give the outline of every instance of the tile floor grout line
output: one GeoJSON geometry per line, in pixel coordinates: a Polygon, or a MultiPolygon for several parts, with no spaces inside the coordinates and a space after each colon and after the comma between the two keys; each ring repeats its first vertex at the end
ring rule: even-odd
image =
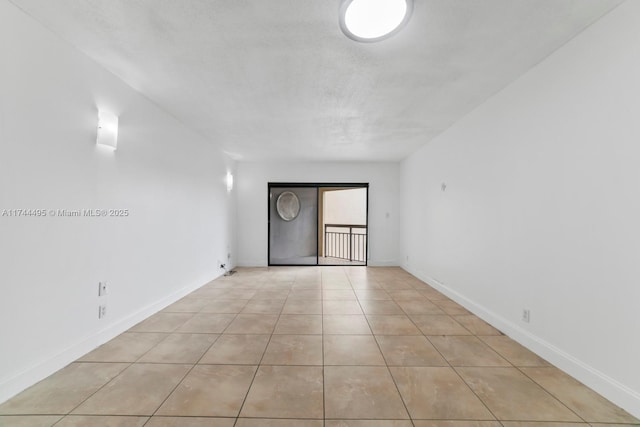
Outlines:
{"type": "MultiPolygon", "coordinates": [[[[174,331],[166,333],[166,336],[159,342],[154,345],[145,352],[132,363],[136,364],[137,363],[152,350],[165,341],[169,338],[169,336],[175,333],[175,329],[174,331]]],[[[176,330],[182,326],[183,325],[181,325],[176,328],[176,330]]],[[[195,315],[191,317],[192,318],[196,316],[195,315]]],[[[185,323],[188,321],[186,319],[185,323]]],[[[126,331],[123,333],[127,333],[126,331]]]]}
{"type": "MultiPolygon", "coordinates": [[[[457,375],[464,384],[482,404],[487,410],[494,418],[494,420],[499,420],[498,418],[488,406],[475,392],[460,375],[455,368],[450,362],[442,353],[433,343],[423,331],[418,326],[411,317],[407,313],[407,316],[414,325],[418,329],[431,345],[447,364],[452,371],[457,375]]],[[[451,317],[450,315],[447,316],[451,317]]],[[[472,333],[471,331],[468,332],[472,333]]]]}
{"type": "MultiPolygon", "coordinates": [[[[65,418],[70,415],[72,415],[72,412],[77,409],[88,400],[105,387],[112,382],[117,378],[125,371],[131,367],[135,362],[132,362],[126,367],[122,370],[116,375],[84,399],[77,405],[71,409],[68,413],[64,414],[62,418],[55,423],[54,425],[59,423],[65,418]]],[[[104,362],[107,363],[129,363],[127,362],[104,362]]],[[[75,362],[75,361],[71,363],[85,363],[83,362],[75,362]]]]}
{"type": "MultiPolygon", "coordinates": [[[[254,300],[255,296],[249,299],[243,298],[233,298],[233,300],[245,300],[244,304],[237,313],[218,313],[212,312],[209,314],[236,314],[230,322],[223,328],[221,333],[215,334],[211,334],[207,332],[181,332],[177,330],[189,320],[185,320],[183,324],[168,332],[166,331],[157,332],[151,331],[131,331],[132,333],[147,334],[166,334],[160,341],[152,345],[149,349],[145,351],[132,362],[124,361],[126,362],[111,361],[107,362],[93,361],[85,361],[77,360],[71,363],[84,364],[88,365],[91,364],[100,365],[114,364],[123,365],[122,369],[116,375],[92,392],[73,408],[63,414],[49,414],[53,417],[60,417],[55,421],[50,421],[56,425],[61,424],[66,418],[77,416],[116,418],[122,416],[138,417],[146,425],[150,422],[167,400],[184,381],[196,366],[201,365],[213,365],[211,364],[202,364],[201,361],[206,353],[213,347],[218,340],[229,328],[232,323],[242,314],[247,314],[242,312],[251,301],[267,301],[270,299],[260,299],[254,300]],[[167,396],[151,415],[93,414],[73,414],[73,412],[111,384],[134,366],[147,365],[184,365],[186,369],[190,363],[183,363],[143,362],[142,359],[155,349],[167,341],[171,335],[185,335],[187,334],[195,335],[198,334],[216,335],[215,339],[201,355],[199,359],[192,365],[167,396]]],[[[472,313],[463,314],[451,314],[444,311],[442,315],[452,319],[461,326],[463,330],[469,331],[471,335],[426,335],[421,328],[416,328],[421,332],[417,335],[411,335],[417,337],[421,336],[426,339],[436,352],[444,361],[450,370],[451,368],[456,374],[495,419],[496,425],[508,425],[506,421],[517,421],[517,418],[524,418],[518,413],[514,414],[514,420],[498,420],[494,413],[473,389],[469,384],[474,383],[465,381],[460,372],[466,368],[470,367],[482,369],[485,368],[493,369],[497,368],[504,369],[515,369],[513,373],[518,372],[542,390],[555,401],[575,415],[579,421],[563,421],[570,425],[578,425],[584,423],[592,426],[597,424],[608,425],[613,425],[612,421],[606,421],[599,423],[594,422],[590,423],[586,420],[570,407],[558,396],[562,396],[562,393],[555,394],[551,389],[544,387],[542,382],[535,381],[534,376],[527,375],[526,370],[528,366],[519,364],[517,365],[513,362],[511,357],[507,358],[500,352],[484,341],[483,337],[490,336],[505,336],[504,334],[496,335],[480,335],[474,332],[468,327],[458,322],[458,318],[465,316],[476,316],[472,313]],[[433,343],[430,339],[445,336],[473,337],[478,340],[507,362],[507,366],[480,366],[482,365],[454,366],[433,343]]],[[[346,289],[340,286],[344,285],[343,278],[346,277],[350,289],[356,296],[355,300],[360,308],[361,312],[358,316],[363,315],[372,334],[364,336],[373,336],[385,365],[352,364],[354,365],[325,365],[324,350],[324,338],[330,336],[348,336],[350,335],[359,336],[363,334],[325,334],[324,325],[324,301],[342,301],[342,299],[324,299],[323,278],[323,274],[332,273],[329,269],[318,268],[320,276],[320,289],[321,295],[320,302],[321,346],[323,398],[323,424],[327,425],[326,410],[325,368],[328,366],[373,366],[386,367],[399,394],[409,417],[408,424],[416,425],[409,412],[402,395],[399,390],[398,384],[389,370],[393,367],[402,367],[409,368],[415,366],[409,365],[390,365],[388,359],[382,351],[379,339],[386,335],[378,335],[373,333],[369,320],[369,316],[392,316],[398,314],[373,314],[369,315],[363,311],[363,299],[359,298],[354,287],[355,282],[360,276],[352,276],[349,271],[355,272],[357,268],[340,266],[342,267],[333,267],[338,269],[340,274],[335,276],[338,280],[334,286],[329,285],[329,290],[337,291],[346,289]]],[[[303,274],[301,269],[294,270],[294,277],[293,281],[287,280],[290,269],[274,269],[273,274],[278,274],[285,273],[284,277],[280,276],[277,277],[271,276],[267,279],[261,279],[256,275],[255,284],[255,288],[244,285],[243,290],[254,290],[256,292],[268,283],[274,286],[264,290],[274,291],[283,289],[288,286],[287,296],[284,301],[276,318],[267,343],[263,351],[253,376],[251,383],[248,388],[239,411],[236,417],[208,416],[202,418],[212,419],[225,418],[233,419],[233,426],[240,422],[240,414],[245,404],[258,372],[261,366],[280,366],[278,365],[263,365],[264,359],[275,332],[278,323],[283,316],[284,306],[289,299],[291,295],[293,288],[303,274]]],[[[410,280],[410,276],[406,276],[399,277],[389,273],[383,272],[379,274],[374,270],[375,274],[369,278],[365,278],[365,283],[387,284],[386,288],[381,287],[372,289],[378,289],[384,291],[390,297],[389,301],[398,306],[403,316],[408,318],[413,325],[417,327],[417,323],[411,316],[419,316],[420,313],[413,315],[409,314],[407,310],[412,311],[410,308],[405,308],[397,303],[405,300],[396,300],[389,292],[408,290],[403,287],[408,286],[414,290],[419,291],[421,289],[425,291],[429,285],[425,283],[421,286],[415,284],[410,280]]],[[[198,314],[203,314],[203,308],[196,312],[191,311],[181,312],[166,312],[162,310],[158,313],[183,314],[190,314],[189,319],[191,319],[198,314]]],[[[234,289],[232,280],[215,288],[227,292],[231,291],[234,289]]],[[[215,301],[224,300],[226,296],[223,294],[214,298],[209,298],[205,296],[199,296],[193,298],[215,301]]],[[[48,414],[4,414],[1,416],[14,417],[41,415],[44,416],[48,414]]],[[[560,421],[543,420],[545,421],[536,421],[543,425],[551,425],[560,421]]],[[[245,417],[257,420],[261,418],[277,420],[282,418],[272,417],[245,417]]],[[[434,301],[446,301],[444,300],[433,300],[422,293],[429,302],[433,303],[439,308],[441,307],[434,301]]],[[[176,416],[182,419],[197,418],[197,415],[176,416]]],[[[297,417],[289,420],[319,420],[316,418],[301,418],[297,417]]],[[[619,425],[629,426],[636,425],[630,422],[618,422],[619,425]]],[[[317,336],[317,334],[285,334],[289,335],[317,336]]],[[[544,366],[545,369],[559,369],[553,365],[544,366]]],[[[221,366],[232,366],[237,365],[234,363],[226,363],[221,366]]],[[[204,341],[201,343],[206,344],[206,340],[193,337],[198,341],[204,341]]],[[[249,313],[256,315],[265,315],[271,313],[249,313]]],[[[410,294],[399,294],[399,299],[410,294]]],[[[263,272],[265,269],[256,269],[250,271],[256,271],[263,272]]],[[[288,366],[314,366],[312,365],[285,365],[288,366]]],[[[370,289],[367,287],[357,289],[364,290],[370,289]]],[[[403,336],[391,334],[386,336],[403,336]]],[[[363,417],[358,420],[366,421],[363,417]]],[[[533,420],[519,420],[522,421],[535,421],[533,420]]],[[[240,292],[237,295],[243,296],[240,292]]],[[[415,367],[425,367],[416,365],[415,367]]],[[[333,417],[331,420],[338,419],[333,417]]],[[[437,296],[431,296],[437,299],[437,296]]],[[[475,325],[472,321],[471,325],[475,325]]],[[[89,370],[93,370],[92,366],[89,370]]]]}
{"type": "MultiPolygon", "coordinates": [[[[455,366],[451,365],[452,369],[455,373],[467,387],[485,407],[494,418],[494,421],[499,421],[502,425],[502,420],[498,417],[496,415],[489,407],[487,403],[482,399],[480,397],[476,392],[462,376],[458,371],[455,366]]],[[[502,367],[505,368],[509,368],[507,367],[502,367]]]]}
{"type": "Polygon", "coordinates": [[[357,300],[366,322],[369,327],[371,331],[372,336],[381,355],[385,364],[384,366],[393,383],[402,403],[406,413],[412,425],[416,425],[413,422],[413,418],[408,408],[404,398],[401,393],[396,381],[392,374],[388,364],[385,356],[381,348],[371,325],[368,318],[364,313],[364,310],[359,300],[357,300]]]}
{"type": "MultiPolygon", "coordinates": [[[[493,416],[495,421],[496,419],[499,423],[499,420],[486,404],[484,401],[482,401],[466,382],[462,378],[449,361],[442,353],[433,343],[423,331],[418,326],[408,313],[401,307],[400,308],[404,311],[406,315],[416,328],[421,332],[423,337],[427,340],[449,367],[463,382],[471,391],[482,404],[489,412],[493,416]]],[[[431,302],[443,311],[444,315],[451,318],[455,321],[451,315],[447,313],[438,305],[431,299],[427,298],[427,300],[431,302]]],[[[470,333],[473,333],[462,325],[460,325],[470,333]]]]}
{"type": "Polygon", "coordinates": [[[423,334],[423,335],[440,355],[445,361],[449,366],[449,367],[463,383],[473,394],[482,404],[493,417],[495,421],[500,421],[496,415],[489,407],[471,387],[464,379],[456,369],[435,345],[429,338],[428,336],[423,334]]]}
{"type": "Polygon", "coordinates": [[[382,351],[377,340],[376,335],[373,335],[374,340],[385,362],[385,367],[394,384],[403,405],[411,423],[414,425],[412,416],[408,408],[404,398],[400,391],[395,378],[391,372],[390,368],[382,351]]]}
{"type": "Polygon", "coordinates": [[[321,296],[320,308],[321,314],[321,329],[322,363],[322,384],[323,390],[322,397],[323,419],[323,426],[326,426],[326,387],[325,370],[324,347],[324,336],[325,338],[324,329],[324,303],[322,299],[324,290],[323,287],[324,275],[322,269],[320,272],[321,296]]]}
{"type": "MultiPolygon", "coordinates": [[[[528,375],[518,366],[514,366],[518,371],[535,384],[539,387],[545,392],[567,409],[574,414],[581,420],[586,423],[590,422],[586,420],[575,411],[563,402],[560,398],[555,396],[554,394],[541,384],[540,384],[533,378],[528,375]]],[[[559,369],[558,367],[554,369],[559,369]]],[[[549,368],[544,368],[547,369],[549,368]]]]}
{"type": "Polygon", "coordinates": [[[252,378],[248,388],[243,399],[237,414],[235,418],[234,427],[235,427],[239,419],[249,394],[254,383],[256,377],[259,370],[262,365],[262,361],[268,349],[275,331],[275,329],[279,321],[287,299],[290,292],[291,292],[290,286],[285,300],[285,304],[283,304],[281,308],[275,323],[274,323],[268,340],[263,351],[252,378]]]}
{"type": "MultiPolygon", "coordinates": [[[[143,425],[146,425],[156,415],[159,410],[166,402],[175,391],[183,382],[198,364],[197,362],[192,365],[182,378],[176,384],[162,401],[153,412],[149,417],[149,420],[143,425]]],[[[204,356],[205,352],[199,360],[204,356]]]]}
{"type": "MultiPolygon", "coordinates": [[[[116,361],[108,362],[103,362],[95,361],[91,362],[75,361],[71,363],[129,363],[129,366],[126,367],[110,380],[104,384],[93,393],[91,394],[80,403],[72,409],[59,420],[53,424],[55,425],[59,423],[68,416],[72,415],[72,412],[77,409],[88,400],[105,387],[121,375],[125,371],[138,362],[146,353],[159,344],[165,340],[173,332],[153,332],[149,331],[146,333],[166,333],[167,335],[165,338],[153,346],[149,350],[132,362],[114,362],[116,361]]],[[[126,334],[128,330],[119,335],[126,334]]],[[[98,414],[94,414],[94,416],[103,416],[98,414]]],[[[84,415],[90,416],[90,414],[79,414],[84,415]]],[[[114,415],[112,414],[106,414],[109,415],[114,415]]],[[[179,325],[176,329],[180,327],[179,325]]],[[[146,416],[145,414],[141,416],[146,416]]],[[[88,354],[92,352],[86,353],[88,354]]],[[[149,415],[149,419],[151,418],[149,415]]]]}
{"type": "MultiPolygon", "coordinates": [[[[181,379],[177,383],[157,407],[146,422],[143,427],[155,416],[159,410],[166,402],[176,390],[184,381],[188,376],[192,372],[202,359],[207,352],[218,340],[222,336],[224,332],[234,320],[238,317],[239,313],[236,313],[234,319],[229,322],[222,331],[218,335],[216,339],[209,347],[191,367],[181,379]]],[[[180,327],[176,328],[176,330],[185,324],[183,323],[180,327]]],[[[189,321],[187,320],[185,323],[189,321]]]]}

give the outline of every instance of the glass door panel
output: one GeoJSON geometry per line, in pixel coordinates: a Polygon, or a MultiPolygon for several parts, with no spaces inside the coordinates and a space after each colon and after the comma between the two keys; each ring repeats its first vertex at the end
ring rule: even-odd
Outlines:
{"type": "Polygon", "coordinates": [[[270,186],[269,191],[269,265],[318,265],[318,188],[314,187],[286,187],[270,186]]]}

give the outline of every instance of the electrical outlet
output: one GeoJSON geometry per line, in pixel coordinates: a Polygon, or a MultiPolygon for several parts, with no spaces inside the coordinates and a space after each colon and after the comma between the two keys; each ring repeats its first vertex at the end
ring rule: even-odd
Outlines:
{"type": "Polygon", "coordinates": [[[106,305],[100,305],[99,308],[98,318],[101,319],[105,317],[106,317],[106,305]]]}
{"type": "Polygon", "coordinates": [[[522,316],[522,321],[527,322],[525,323],[530,323],[530,310],[526,309],[523,309],[522,316]]]}
{"type": "Polygon", "coordinates": [[[99,282],[98,296],[103,296],[107,295],[108,290],[107,283],[108,282],[99,282]]]}

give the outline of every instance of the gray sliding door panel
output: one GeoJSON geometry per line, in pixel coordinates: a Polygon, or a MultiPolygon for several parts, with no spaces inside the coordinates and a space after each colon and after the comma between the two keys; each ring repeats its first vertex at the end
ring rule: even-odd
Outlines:
{"type": "MultiPolygon", "coordinates": [[[[270,242],[270,254],[269,263],[287,265],[291,264],[298,265],[317,265],[318,235],[317,229],[318,201],[318,188],[298,187],[271,187],[269,204],[270,214],[270,242]],[[297,196],[299,203],[299,212],[295,218],[287,221],[280,216],[277,209],[278,197],[284,192],[291,192],[297,196]]],[[[283,201],[291,202],[291,197],[287,195],[283,197],[283,201]]],[[[290,218],[285,214],[285,218],[290,218]]]]}

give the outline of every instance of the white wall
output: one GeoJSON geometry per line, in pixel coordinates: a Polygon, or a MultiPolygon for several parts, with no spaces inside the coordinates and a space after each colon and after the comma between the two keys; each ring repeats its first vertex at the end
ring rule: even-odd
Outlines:
{"type": "Polygon", "coordinates": [[[324,192],[323,217],[325,224],[343,224],[366,225],[367,215],[367,190],[363,188],[358,189],[338,190],[324,192]]]}
{"type": "Polygon", "coordinates": [[[638,319],[640,263],[640,107],[640,2],[626,2],[402,163],[401,256],[403,267],[437,287],[635,415],[640,415],[640,323],[638,319]],[[531,323],[521,322],[522,308],[531,309],[531,323]]]}
{"type": "Polygon", "coordinates": [[[216,266],[217,259],[225,260],[228,249],[234,253],[235,192],[228,194],[224,182],[226,172],[235,166],[218,150],[70,46],[57,38],[4,0],[0,4],[0,215],[3,209],[129,209],[128,218],[0,217],[0,402],[41,379],[164,306],[222,273],[216,266]],[[98,107],[109,109],[120,117],[118,151],[103,150],[95,144],[98,107]],[[107,317],[98,321],[98,281],[108,280],[107,317]]]}
{"type": "Polygon", "coordinates": [[[398,251],[399,214],[398,207],[399,163],[331,163],[325,162],[309,163],[249,162],[239,162],[237,166],[238,172],[238,264],[245,266],[267,266],[267,241],[268,237],[267,222],[268,203],[267,194],[269,182],[369,183],[369,265],[398,265],[397,255],[398,251]]]}

